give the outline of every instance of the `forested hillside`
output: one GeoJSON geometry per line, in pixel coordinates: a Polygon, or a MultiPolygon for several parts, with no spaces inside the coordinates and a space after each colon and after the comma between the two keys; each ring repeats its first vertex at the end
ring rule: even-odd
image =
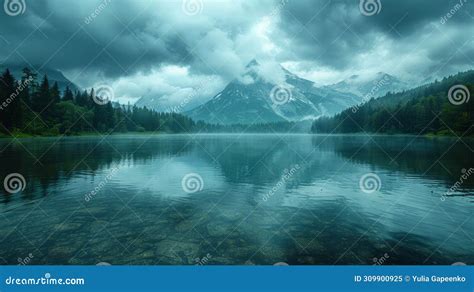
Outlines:
{"type": "Polygon", "coordinates": [[[25,67],[22,79],[17,81],[7,69],[0,77],[0,130],[4,135],[21,134],[42,135],[73,134],[93,132],[107,133],[112,132],[141,131],[159,131],[175,133],[191,131],[195,123],[189,118],[179,114],[171,113],[158,113],[148,109],[129,106],[114,105],[110,102],[102,102],[94,95],[94,91],[73,92],[67,87],[64,92],[60,92],[57,83],[50,85],[46,75],[38,83],[37,76],[25,67]]]}
{"type": "Polygon", "coordinates": [[[474,72],[473,70],[445,78],[441,81],[436,82],[410,90],[398,93],[389,93],[383,97],[376,99],[372,99],[360,105],[347,109],[333,117],[319,119],[314,122],[312,128],[312,133],[349,133],[366,132],[370,133],[417,134],[445,134],[474,135],[474,130],[472,126],[474,122],[473,103],[469,101],[470,94],[474,91],[474,72]]]}

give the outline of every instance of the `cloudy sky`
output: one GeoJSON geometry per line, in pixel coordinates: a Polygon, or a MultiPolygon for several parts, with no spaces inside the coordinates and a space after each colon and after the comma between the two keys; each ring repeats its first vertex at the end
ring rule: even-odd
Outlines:
{"type": "Polygon", "coordinates": [[[59,69],[71,80],[85,89],[104,82],[114,88],[116,98],[122,102],[133,101],[142,96],[156,96],[176,104],[196,88],[201,88],[198,98],[208,98],[222,89],[226,83],[240,75],[246,64],[254,58],[266,66],[261,69],[271,77],[279,63],[291,71],[320,85],[331,84],[355,74],[368,75],[382,71],[392,74],[414,84],[423,80],[474,68],[474,0],[320,0],[261,0],[257,1],[191,0],[180,1],[126,0],[5,0],[4,11],[0,11],[0,66],[28,64],[36,69],[49,68],[59,69]],[[15,7],[6,2],[19,2],[20,10],[15,7]]]}

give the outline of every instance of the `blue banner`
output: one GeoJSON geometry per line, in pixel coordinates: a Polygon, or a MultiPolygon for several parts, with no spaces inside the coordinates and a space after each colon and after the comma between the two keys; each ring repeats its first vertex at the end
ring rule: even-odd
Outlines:
{"type": "Polygon", "coordinates": [[[472,292],[474,288],[472,278],[474,274],[474,267],[470,266],[0,266],[0,291],[66,291],[273,291],[437,291],[461,291],[472,292]]]}

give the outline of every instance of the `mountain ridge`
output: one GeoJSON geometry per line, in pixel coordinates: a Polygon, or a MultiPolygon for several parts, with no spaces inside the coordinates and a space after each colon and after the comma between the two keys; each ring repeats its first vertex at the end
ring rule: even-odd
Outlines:
{"type": "MultiPolygon", "coordinates": [[[[72,92],[80,90],[80,87],[67,78],[60,70],[49,68],[45,68],[36,73],[39,73],[37,77],[37,82],[41,82],[42,78],[46,75],[51,85],[56,81],[61,92],[65,92],[64,91],[68,85],[72,92]]],[[[7,69],[9,69],[11,73],[17,80],[21,80],[23,74],[23,70],[26,66],[21,66],[15,65],[17,66],[4,66],[0,67],[0,71],[4,71],[7,69]]],[[[34,69],[33,72],[37,72],[34,69]]]]}
{"type": "Polygon", "coordinates": [[[374,97],[384,96],[386,94],[390,92],[394,93],[410,88],[407,83],[392,75],[384,72],[378,72],[374,74],[364,76],[358,75],[352,75],[348,78],[331,85],[325,86],[342,92],[351,92],[367,99],[374,97]]]}
{"type": "Polygon", "coordinates": [[[263,122],[263,123],[289,121],[293,122],[313,119],[339,111],[360,101],[360,97],[349,93],[342,93],[330,88],[319,88],[315,86],[314,82],[301,78],[279,65],[281,72],[285,80],[279,83],[271,82],[259,73],[259,61],[253,60],[246,66],[246,72],[229,83],[226,87],[207,102],[184,113],[195,120],[200,120],[210,123],[225,124],[245,124],[263,122]]]}

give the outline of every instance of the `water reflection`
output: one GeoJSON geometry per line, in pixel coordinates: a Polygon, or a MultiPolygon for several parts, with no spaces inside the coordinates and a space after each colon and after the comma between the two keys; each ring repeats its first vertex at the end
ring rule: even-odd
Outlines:
{"type": "Polygon", "coordinates": [[[389,254],[386,264],[450,264],[458,261],[473,263],[474,252],[471,248],[474,236],[473,205],[467,195],[474,189],[473,178],[466,181],[458,191],[459,197],[451,197],[443,202],[439,199],[459,178],[461,168],[473,167],[472,141],[447,138],[437,139],[405,137],[323,136],[297,135],[201,135],[197,136],[177,135],[149,136],[128,136],[24,139],[18,142],[0,140],[1,178],[12,172],[21,173],[27,180],[26,190],[18,194],[2,196],[0,232],[0,260],[10,265],[31,252],[34,256],[32,264],[94,264],[101,262],[116,264],[194,264],[196,259],[211,254],[209,264],[273,264],[280,261],[295,264],[374,264],[373,259],[389,254]],[[368,195],[359,190],[359,178],[369,172],[375,172],[382,180],[380,192],[368,195]],[[183,190],[181,180],[187,173],[198,173],[204,181],[203,191],[189,194],[183,190]]]}

